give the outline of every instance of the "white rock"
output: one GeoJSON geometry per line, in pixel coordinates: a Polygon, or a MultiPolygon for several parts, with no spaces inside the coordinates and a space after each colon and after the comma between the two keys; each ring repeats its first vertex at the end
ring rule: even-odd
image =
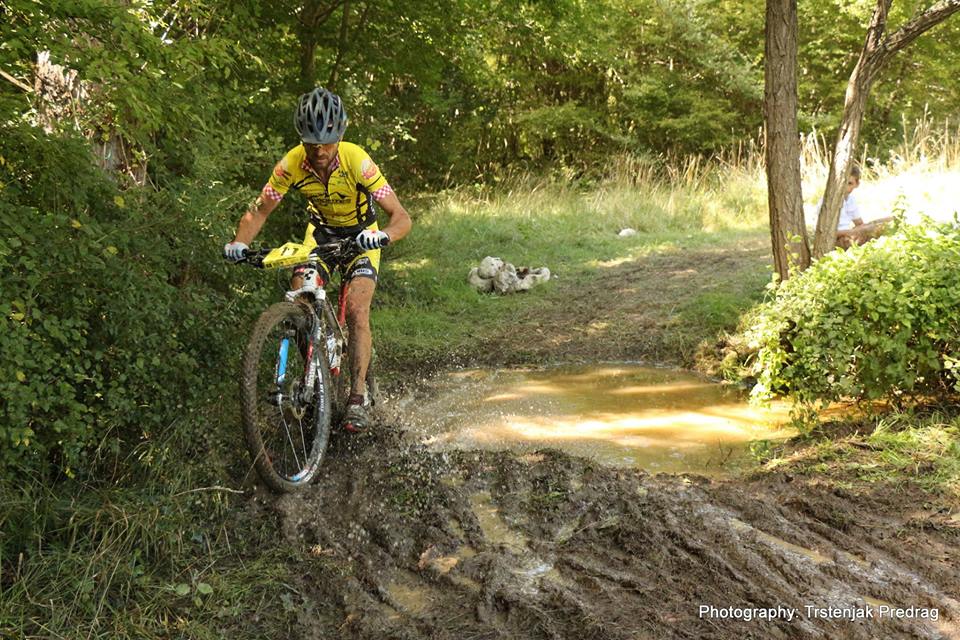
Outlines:
{"type": "Polygon", "coordinates": [[[637,235],[637,230],[630,228],[623,228],[618,234],[618,236],[623,237],[628,237],[637,235]]]}
{"type": "Polygon", "coordinates": [[[515,266],[508,263],[503,265],[493,278],[493,286],[495,291],[502,294],[509,293],[515,290],[520,279],[517,275],[515,266]]]}
{"type": "Polygon", "coordinates": [[[548,281],[551,277],[551,271],[546,267],[540,267],[542,268],[532,269],[530,272],[528,277],[532,280],[534,284],[548,281]]]}
{"type": "Polygon", "coordinates": [[[530,289],[535,283],[527,276],[518,279],[512,290],[514,292],[526,291],[530,289]]]}
{"type": "Polygon", "coordinates": [[[494,278],[504,265],[504,261],[497,257],[486,256],[481,262],[478,270],[480,277],[487,278],[494,278]]]}
{"type": "Polygon", "coordinates": [[[472,287],[478,291],[486,293],[492,291],[494,284],[492,278],[483,278],[479,276],[479,269],[475,267],[469,271],[467,281],[472,287]]]}

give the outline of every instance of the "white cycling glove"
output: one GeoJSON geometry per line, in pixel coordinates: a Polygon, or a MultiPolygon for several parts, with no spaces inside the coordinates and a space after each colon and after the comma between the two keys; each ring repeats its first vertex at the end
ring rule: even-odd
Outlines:
{"type": "Polygon", "coordinates": [[[381,248],[389,244],[390,240],[389,235],[382,231],[368,229],[361,232],[356,238],[356,242],[359,247],[365,250],[372,250],[381,248]]]}
{"type": "Polygon", "coordinates": [[[238,262],[244,258],[244,253],[248,248],[247,244],[240,242],[230,242],[225,245],[223,252],[224,258],[232,262],[238,262]]]}

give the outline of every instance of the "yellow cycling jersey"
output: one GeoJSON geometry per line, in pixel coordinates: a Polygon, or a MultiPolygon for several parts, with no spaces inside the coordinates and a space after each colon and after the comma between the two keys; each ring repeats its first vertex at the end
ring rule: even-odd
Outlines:
{"type": "Polygon", "coordinates": [[[290,150],[276,166],[262,193],[263,197],[277,202],[292,188],[300,191],[306,197],[312,224],[328,227],[366,227],[375,222],[376,216],[370,198],[378,200],[393,192],[391,188],[377,166],[362,148],[349,142],[340,142],[328,182],[324,183],[307,162],[305,149],[302,144],[290,150]]]}

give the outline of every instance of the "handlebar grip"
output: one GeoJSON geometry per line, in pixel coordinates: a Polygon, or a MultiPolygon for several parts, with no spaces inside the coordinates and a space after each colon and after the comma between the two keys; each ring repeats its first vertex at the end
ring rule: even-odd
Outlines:
{"type": "Polygon", "coordinates": [[[391,240],[389,236],[385,234],[385,236],[381,242],[379,247],[383,248],[389,245],[391,241],[391,240]]]}

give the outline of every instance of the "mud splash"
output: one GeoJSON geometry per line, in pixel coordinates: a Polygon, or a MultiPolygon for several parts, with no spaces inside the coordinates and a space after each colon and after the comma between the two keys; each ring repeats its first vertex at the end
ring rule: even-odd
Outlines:
{"type": "Polygon", "coordinates": [[[427,382],[405,412],[412,434],[436,449],[533,450],[552,447],[574,455],[595,459],[609,466],[638,468],[653,472],[694,472],[710,475],[724,474],[747,461],[750,441],[788,438],[786,406],[757,409],[733,390],[681,370],[618,364],[595,366],[567,366],[543,369],[467,370],[450,373],[427,382]]]}

